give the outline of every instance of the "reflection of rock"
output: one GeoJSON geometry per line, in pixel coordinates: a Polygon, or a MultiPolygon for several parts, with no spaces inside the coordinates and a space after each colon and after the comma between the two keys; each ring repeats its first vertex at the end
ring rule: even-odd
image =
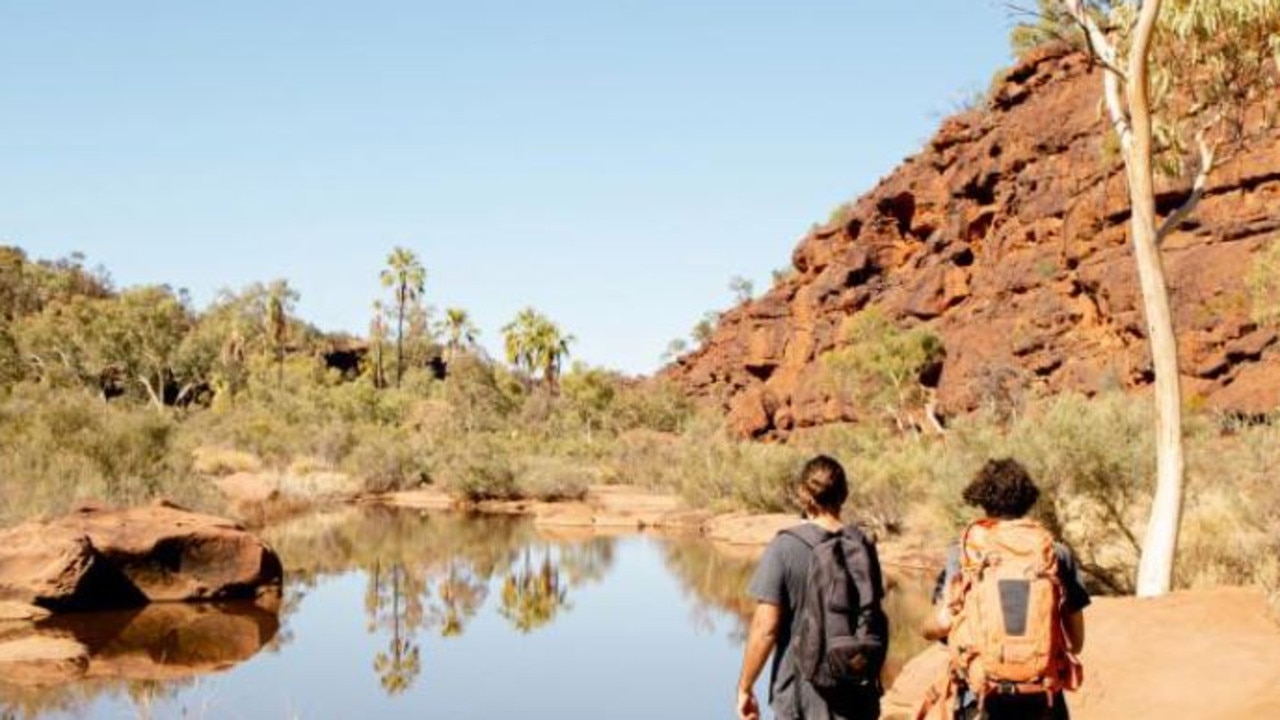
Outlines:
{"type": "Polygon", "coordinates": [[[88,665],[88,653],[86,647],[71,638],[30,634],[23,637],[0,641],[0,675],[6,683],[24,686],[51,685],[75,681],[83,678],[88,665]]]}
{"type": "Polygon", "coordinates": [[[274,551],[239,526],[225,519],[189,512],[162,502],[145,507],[121,510],[88,507],[46,523],[31,522],[0,533],[0,599],[30,603],[58,611],[139,605],[148,601],[251,598],[263,587],[279,587],[282,578],[281,564],[274,551]]]}
{"type": "Polygon", "coordinates": [[[194,604],[156,603],[137,610],[63,614],[38,623],[27,623],[20,636],[0,641],[0,675],[9,685],[44,686],[89,679],[143,680],[172,680],[223,670],[251,657],[273,638],[280,624],[274,611],[251,603],[194,604]]]}

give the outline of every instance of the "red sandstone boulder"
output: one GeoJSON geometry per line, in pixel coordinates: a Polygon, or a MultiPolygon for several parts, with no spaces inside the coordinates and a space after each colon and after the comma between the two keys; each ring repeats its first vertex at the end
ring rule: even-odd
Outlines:
{"type": "Polygon", "coordinates": [[[120,510],[89,506],[48,522],[31,522],[0,533],[0,598],[62,611],[140,605],[150,601],[171,601],[252,598],[263,588],[279,589],[282,578],[281,562],[273,550],[232,521],[190,512],[160,501],[152,506],[120,510]]]}
{"type": "Polygon", "coordinates": [[[92,607],[120,607],[145,603],[145,596],[102,557],[85,533],[63,525],[29,522],[0,533],[0,600],[39,606],[58,611],[88,609],[92,607]]]}

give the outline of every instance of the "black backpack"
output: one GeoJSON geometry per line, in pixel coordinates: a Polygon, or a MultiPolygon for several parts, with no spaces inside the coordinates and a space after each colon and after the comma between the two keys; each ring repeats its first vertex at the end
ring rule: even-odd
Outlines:
{"type": "Polygon", "coordinates": [[[837,533],[828,532],[812,524],[783,531],[809,546],[812,552],[804,593],[797,608],[792,639],[792,654],[799,675],[810,683],[824,696],[841,695],[851,692],[881,692],[879,676],[886,657],[889,643],[888,620],[882,608],[884,590],[876,545],[854,525],[847,526],[837,533]]]}

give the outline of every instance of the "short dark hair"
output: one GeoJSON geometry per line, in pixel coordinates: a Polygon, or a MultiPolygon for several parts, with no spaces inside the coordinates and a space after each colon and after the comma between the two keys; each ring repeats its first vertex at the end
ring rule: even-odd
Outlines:
{"type": "MultiPolygon", "coordinates": [[[[821,455],[813,458],[806,463],[798,477],[796,490],[802,506],[809,503],[821,509],[838,514],[848,496],[848,485],[844,469],[839,462],[829,456],[821,455]]],[[[802,507],[805,511],[811,508],[802,507]]]]}
{"type": "Polygon", "coordinates": [[[981,507],[989,517],[1009,519],[1021,518],[1029,512],[1039,498],[1039,490],[1022,464],[1011,458],[989,459],[963,491],[962,496],[967,504],[981,507]]]}

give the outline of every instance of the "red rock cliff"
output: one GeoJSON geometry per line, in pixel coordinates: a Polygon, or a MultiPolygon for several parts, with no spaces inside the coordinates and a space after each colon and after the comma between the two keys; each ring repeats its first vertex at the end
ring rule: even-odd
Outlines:
{"type": "MultiPolygon", "coordinates": [[[[1095,392],[1109,386],[1139,389],[1152,379],[1136,271],[1127,240],[1127,192],[1119,160],[1105,152],[1100,78],[1083,55],[1045,48],[1008,71],[985,107],[947,119],[928,145],[826,225],[814,228],[793,251],[794,273],[762,297],[726,312],[711,340],[663,371],[691,394],[723,403],[739,431],[751,436],[783,435],[800,428],[856,418],[859,412],[820,383],[820,355],[836,347],[841,321],[871,304],[882,308],[902,326],[924,323],[945,342],[947,355],[937,387],[938,409],[947,416],[972,410],[1000,388],[1095,392]]],[[[1253,324],[1245,280],[1255,252],[1280,232],[1280,137],[1278,133],[1217,167],[1194,218],[1166,241],[1164,254],[1181,351],[1184,392],[1194,402],[1241,413],[1263,413],[1280,405],[1280,351],[1275,330],[1253,324]]],[[[1180,205],[1190,189],[1187,182],[1160,187],[1157,205],[1163,214],[1180,205]]]]}

